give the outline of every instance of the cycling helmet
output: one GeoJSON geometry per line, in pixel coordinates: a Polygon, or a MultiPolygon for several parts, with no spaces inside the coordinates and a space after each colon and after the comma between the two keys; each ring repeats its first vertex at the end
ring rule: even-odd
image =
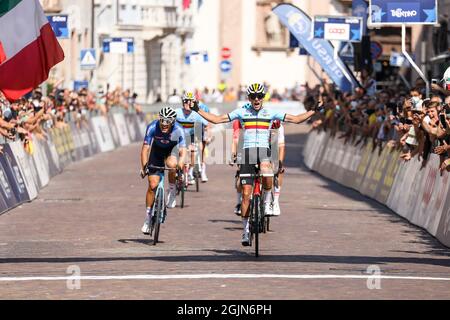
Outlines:
{"type": "Polygon", "coordinates": [[[170,107],[166,107],[160,110],[159,116],[160,120],[164,120],[168,121],[172,123],[176,121],[177,115],[176,111],[172,108],[170,107]]]}
{"type": "Polygon", "coordinates": [[[183,100],[191,100],[195,101],[196,99],[194,93],[190,91],[187,91],[183,96],[183,100]]]}
{"type": "Polygon", "coordinates": [[[252,94],[264,94],[266,93],[264,85],[259,83],[253,83],[255,84],[251,84],[247,89],[247,94],[248,96],[252,94]]]}

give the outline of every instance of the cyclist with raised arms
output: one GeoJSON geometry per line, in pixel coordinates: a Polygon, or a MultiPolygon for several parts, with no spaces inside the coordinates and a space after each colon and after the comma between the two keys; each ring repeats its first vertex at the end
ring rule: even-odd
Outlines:
{"type": "Polygon", "coordinates": [[[161,110],[159,114],[159,119],[151,123],[147,128],[143,146],[141,152],[141,177],[148,175],[149,186],[146,196],[146,219],[142,228],[143,234],[149,234],[149,223],[153,214],[152,209],[155,199],[155,191],[158,186],[160,181],[159,171],[150,167],[166,167],[173,170],[169,171],[169,192],[167,204],[167,208],[175,208],[176,204],[176,169],[182,169],[184,166],[184,159],[186,155],[186,146],[183,128],[176,122],[176,111],[170,107],[166,107],[161,110]],[[174,151],[178,148],[178,158],[174,151]]]}
{"type": "MultiPolygon", "coordinates": [[[[199,107],[209,113],[209,109],[203,104],[199,105],[193,93],[191,92],[186,92],[183,97],[183,108],[177,109],[177,121],[184,129],[188,147],[193,151],[193,145],[195,141],[195,130],[196,124],[201,125],[201,135],[199,143],[202,154],[201,175],[202,182],[207,182],[208,180],[206,176],[206,166],[204,162],[204,149],[206,145],[206,137],[209,133],[209,123],[203,118],[196,113],[192,112],[191,108],[194,104],[199,106],[199,107]]],[[[189,184],[195,184],[193,175],[194,153],[191,152],[191,164],[189,170],[189,184]]]]}
{"type": "MultiPolygon", "coordinates": [[[[265,212],[267,216],[279,216],[281,213],[279,202],[283,180],[285,170],[283,165],[285,157],[285,142],[284,127],[281,121],[277,120],[272,123],[271,130],[278,130],[278,141],[277,139],[278,151],[279,164],[278,171],[278,185],[274,186],[274,193],[273,206],[269,212],[265,212]]],[[[231,149],[232,158],[232,162],[236,164],[237,156],[237,149],[239,144],[240,132],[242,128],[241,122],[238,120],[233,120],[233,140],[231,149]]],[[[239,216],[241,215],[242,191],[242,186],[240,183],[236,185],[237,197],[237,203],[234,210],[234,213],[239,216]]],[[[244,108],[248,107],[250,105],[245,105],[244,108]]],[[[239,176],[239,169],[236,176],[239,176]]]]}
{"type": "MultiPolygon", "coordinates": [[[[247,92],[250,103],[247,108],[240,108],[228,114],[218,116],[204,111],[194,105],[192,109],[197,112],[204,118],[214,124],[219,124],[231,122],[235,120],[240,120],[243,126],[244,134],[243,154],[244,162],[241,166],[240,171],[241,175],[255,174],[256,171],[255,164],[258,164],[263,175],[269,175],[273,174],[273,168],[271,163],[270,144],[270,130],[272,123],[276,120],[299,124],[306,121],[319,111],[318,109],[309,111],[305,113],[297,115],[292,115],[263,108],[263,102],[266,92],[263,85],[257,83],[249,86],[247,92]]],[[[253,179],[244,178],[240,180],[243,187],[241,211],[244,229],[244,233],[242,237],[242,245],[246,246],[250,246],[249,218],[250,210],[250,200],[252,193],[253,179]]],[[[268,212],[270,208],[272,183],[272,177],[263,177],[263,187],[266,192],[265,205],[265,211],[268,212]]]]}

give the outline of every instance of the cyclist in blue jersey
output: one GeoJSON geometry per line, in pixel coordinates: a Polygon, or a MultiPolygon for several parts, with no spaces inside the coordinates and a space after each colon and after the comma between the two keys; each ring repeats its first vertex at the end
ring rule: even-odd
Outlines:
{"type": "MultiPolygon", "coordinates": [[[[322,106],[302,114],[296,115],[292,115],[264,108],[263,103],[266,92],[264,85],[256,83],[249,86],[247,92],[249,103],[247,107],[237,109],[231,113],[220,116],[205,112],[195,105],[192,109],[201,115],[205,119],[214,124],[218,124],[227,123],[238,119],[242,124],[244,132],[243,155],[244,162],[241,166],[240,173],[244,175],[255,174],[255,164],[258,164],[262,174],[270,175],[274,173],[271,161],[270,142],[270,129],[274,121],[276,120],[298,124],[305,122],[319,111],[322,106]]],[[[243,221],[244,231],[242,238],[242,245],[246,246],[250,246],[249,218],[250,210],[250,201],[252,193],[253,179],[241,178],[242,190],[242,197],[241,212],[243,221]]],[[[265,212],[269,212],[271,200],[271,192],[273,184],[273,177],[263,177],[263,186],[266,196],[264,200],[265,206],[265,212]]]]}
{"type": "Polygon", "coordinates": [[[142,233],[149,234],[149,223],[153,213],[151,213],[155,198],[155,191],[160,181],[159,173],[165,172],[150,168],[150,166],[157,167],[166,167],[174,170],[169,171],[169,192],[167,204],[167,208],[175,208],[176,204],[176,168],[182,169],[184,166],[184,159],[186,155],[186,145],[183,128],[176,122],[176,113],[174,109],[167,107],[161,110],[159,114],[159,119],[151,123],[147,128],[143,146],[141,152],[141,177],[148,175],[149,186],[146,196],[146,219],[142,228],[142,233]]]}
{"type": "MultiPolygon", "coordinates": [[[[177,121],[184,129],[187,145],[190,149],[190,151],[194,151],[193,146],[196,137],[199,144],[199,148],[202,152],[201,179],[204,183],[208,181],[206,174],[206,166],[204,162],[204,151],[207,141],[207,136],[209,136],[209,122],[191,110],[191,106],[198,103],[195,98],[194,94],[191,92],[186,92],[183,97],[183,108],[177,109],[177,121]]],[[[193,167],[195,157],[194,152],[191,152],[191,164],[189,170],[189,184],[195,184],[193,172],[194,168],[193,167]]],[[[206,105],[201,104],[198,106],[205,110],[209,110],[206,105]]]]}

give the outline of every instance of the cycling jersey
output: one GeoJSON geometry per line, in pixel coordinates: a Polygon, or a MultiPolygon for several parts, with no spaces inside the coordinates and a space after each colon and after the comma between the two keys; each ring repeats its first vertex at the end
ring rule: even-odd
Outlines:
{"type": "Polygon", "coordinates": [[[204,111],[209,113],[210,111],[209,107],[205,104],[200,102],[199,104],[199,108],[204,111]]]}
{"type": "MultiPolygon", "coordinates": [[[[283,145],[285,144],[285,140],[284,127],[281,122],[282,121],[276,120],[275,120],[272,125],[270,129],[273,130],[278,130],[278,146],[283,145]]],[[[237,120],[236,119],[233,123],[233,139],[238,141],[239,137],[240,129],[242,129],[241,121],[237,120]]]]}
{"type": "Polygon", "coordinates": [[[151,145],[161,149],[172,149],[177,145],[181,148],[185,148],[186,144],[183,129],[179,124],[175,123],[172,128],[170,132],[166,133],[162,133],[159,122],[159,120],[155,120],[147,127],[146,134],[144,141],[144,145],[151,145]]]}
{"type": "Polygon", "coordinates": [[[198,113],[194,112],[190,112],[190,114],[186,115],[183,109],[178,109],[176,110],[177,114],[177,122],[183,127],[186,137],[190,136],[194,136],[195,129],[194,131],[195,123],[200,123],[204,126],[208,125],[208,121],[201,117],[198,113]]]}
{"type": "Polygon", "coordinates": [[[270,129],[274,121],[274,120],[285,121],[286,113],[276,111],[267,109],[261,109],[258,111],[254,110],[251,104],[247,104],[242,108],[238,109],[228,114],[229,120],[232,121],[239,119],[244,130],[244,142],[243,149],[254,148],[270,148],[270,129]]]}

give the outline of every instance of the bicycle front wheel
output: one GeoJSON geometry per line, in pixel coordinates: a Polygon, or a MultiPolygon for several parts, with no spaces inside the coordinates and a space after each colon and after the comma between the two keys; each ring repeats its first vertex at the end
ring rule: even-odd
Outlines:
{"type": "Polygon", "coordinates": [[[253,202],[254,200],[253,210],[254,208],[253,217],[253,225],[255,240],[255,256],[259,258],[259,243],[260,223],[259,219],[260,211],[260,196],[255,196],[253,202]]]}
{"type": "Polygon", "coordinates": [[[159,240],[160,228],[163,213],[164,207],[163,209],[164,201],[164,192],[159,192],[158,195],[157,199],[155,201],[157,204],[156,208],[157,210],[155,213],[155,222],[154,226],[155,230],[154,236],[153,245],[157,244],[159,240]]]}

